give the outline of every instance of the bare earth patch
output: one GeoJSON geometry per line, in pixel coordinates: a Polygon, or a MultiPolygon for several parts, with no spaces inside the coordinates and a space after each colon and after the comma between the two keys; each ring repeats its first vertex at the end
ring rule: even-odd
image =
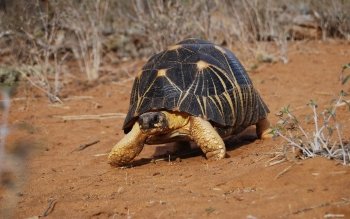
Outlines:
{"type": "MultiPolygon", "coordinates": [[[[47,214],[51,218],[247,218],[299,218],[350,217],[350,168],[337,161],[318,158],[303,160],[291,160],[272,165],[270,161],[280,149],[283,143],[282,139],[260,141],[250,139],[255,130],[249,130],[238,140],[228,145],[228,158],[215,162],[208,162],[195,147],[193,152],[179,152],[168,157],[168,151],[175,150],[170,146],[146,146],[130,168],[113,168],[108,165],[106,154],[123,135],[121,128],[123,121],[123,115],[127,112],[132,81],[128,80],[123,83],[109,83],[99,84],[87,89],[76,89],[72,86],[68,96],[63,99],[64,105],[49,104],[47,98],[28,88],[20,87],[11,104],[10,119],[10,134],[8,138],[9,151],[24,142],[31,150],[28,157],[16,163],[24,174],[22,185],[15,195],[18,203],[13,210],[14,218],[25,218],[47,214]],[[64,116],[83,115],[108,115],[118,112],[120,116],[106,118],[64,119],[64,116]],[[156,155],[165,159],[152,159],[156,155]]],[[[261,95],[271,110],[270,118],[274,124],[278,119],[274,116],[282,107],[290,104],[295,113],[302,118],[311,113],[306,106],[310,99],[316,100],[320,106],[326,105],[337,96],[341,88],[349,92],[349,85],[340,86],[339,73],[342,66],[350,61],[350,43],[330,41],[321,43],[317,42],[300,43],[289,46],[289,64],[276,63],[262,64],[255,70],[249,73],[261,95]]],[[[3,188],[0,192],[0,210],[4,211],[9,210],[9,196],[3,188]]],[[[344,130],[349,130],[349,117],[343,117],[344,130]]],[[[339,111],[347,112],[345,107],[339,111]]],[[[345,133],[345,137],[350,138],[349,134],[345,133]]]]}

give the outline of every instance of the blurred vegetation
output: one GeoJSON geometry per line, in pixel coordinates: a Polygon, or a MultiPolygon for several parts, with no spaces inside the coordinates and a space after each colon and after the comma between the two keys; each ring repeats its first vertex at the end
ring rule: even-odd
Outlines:
{"type": "Polygon", "coordinates": [[[54,95],[58,95],[62,87],[62,79],[75,77],[71,73],[77,71],[71,63],[78,63],[80,72],[84,73],[89,81],[100,78],[103,66],[117,64],[131,59],[147,57],[156,52],[161,50],[174,43],[188,37],[199,37],[230,48],[236,52],[240,58],[251,58],[261,61],[277,61],[288,62],[287,52],[289,41],[310,39],[323,40],[330,38],[350,39],[350,1],[346,0],[250,0],[156,0],[152,1],[136,0],[97,0],[93,1],[73,0],[0,0],[0,58],[9,55],[11,59],[0,59],[1,64],[19,67],[24,74],[32,79],[36,84],[54,95]],[[264,46],[263,42],[273,43],[275,51],[271,51],[271,46],[264,46]]]}

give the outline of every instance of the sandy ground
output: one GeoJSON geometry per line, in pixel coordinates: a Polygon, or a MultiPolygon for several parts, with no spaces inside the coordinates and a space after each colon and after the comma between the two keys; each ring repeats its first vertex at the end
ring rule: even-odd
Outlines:
{"type": "MultiPolygon", "coordinates": [[[[283,139],[259,140],[252,140],[253,128],[249,130],[234,142],[227,146],[229,158],[214,162],[207,161],[196,147],[192,151],[172,153],[175,149],[171,146],[146,146],[129,168],[111,168],[106,161],[106,155],[114,144],[124,135],[121,129],[123,121],[123,114],[127,112],[132,79],[121,83],[98,83],[92,86],[74,84],[68,85],[63,100],[64,104],[50,104],[45,96],[29,86],[20,87],[13,99],[10,114],[10,131],[7,148],[10,153],[17,154],[22,159],[14,160],[14,173],[8,185],[0,189],[0,217],[11,215],[15,218],[24,218],[47,215],[48,218],[325,218],[339,217],[350,218],[350,169],[336,161],[319,158],[304,160],[289,160],[269,167],[270,161],[282,147],[283,139]],[[117,112],[122,113],[120,118],[97,120],[84,120],[64,121],[61,116],[80,115],[98,115],[117,112]],[[80,145],[90,143],[95,141],[99,142],[83,150],[76,150],[80,145]],[[162,156],[160,160],[151,159],[162,156]]],[[[339,82],[339,73],[342,66],[350,61],[350,44],[346,42],[319,42],[299,43],[289,46],[289,64],[275,63],[260,64],[257,69],[249,73],[257,88],[271,110],[270,119],[274,125],[278,119],[275,115],[283,106],[291,105],[297,115],[303,118],[311,113],[307,105],[310,99],[315,99],[321,108],[335,98],[341,89],[349,90],[349,85],[341,86],[339,82]]],[[[349,117],[343,117],[344,130],[349,126],[349,117]]],[[[339,111],[346,111],[345,107],[339,111]]]]}

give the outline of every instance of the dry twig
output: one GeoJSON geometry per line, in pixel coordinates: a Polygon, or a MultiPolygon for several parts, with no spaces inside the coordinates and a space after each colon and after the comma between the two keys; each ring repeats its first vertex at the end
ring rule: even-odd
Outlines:
{"type": "Polygon", "coordinates": [[[295,166],[293,165],[295,164],[291,165],[286,168],[278,174],[277,174],[275,178],[274,177],[275,180],[282,176],[284,174],[291,169],[291,167],[295,166]]]}
{"type": "Polygon", "coordinates": [[[335,214],[327,213],[329,214],[325,214],[324,217],[325,218],[343,218],[346,216],[343,214],[335,214]]]}
{"type": "Polygon", "coordinates": [[[54,209],[55,205],[56,205],[57,201],[56,199],[50,199],[48,205],[46,209],[43,213],[43,214],[38,217],[45,217],[49,215],[54,209]]]}
{"type": "Polygon", "coordinates": [[[64,121],[81,120],[99,120],[110,119],[121,118],[125,118],[126,116],[126,114],[124,113],[104,113],[106,114],[90,115],[78,115],[60,116],[54,116],[54,117],[63,119],[64,121]]]}
{"type": "Polygon", "coordinates": [[[86,148],[96,144],[100,142],[100,140],[95,140],[95,141],[88,143],[80,145],[78,148],[73,150],[72,152],[76,151],[80,151],[86,149],[86,148]]]}
{"type": "Polygon", "coordinates": [[[114,82],[111,83],[117,85],[121,85],[134,80],[136,78],[133,77],[132,77],[118,81],[114,82]]]}
{"type": "Polygon", "coordinates": [[[101,154],[96,154],[92,156],[98,157],[103,156],[107,156],[109,154],[107,153],[99,153],[101,154]]]}
{"type": "Polygon", "coordinates": [[[275,156],[270,159],[266,162],[265,167],[267,167],[275,165],[283,162],[287,160],[284,155],[283,153],[275,153],[275,156]]]}
{"type": "Polygon", "coordinates": [[[350,204],[350,199],[346,198],[342,198],[342,200],[340,201],[333,202],[329,202],[321,203],[321,204],[308,207],[297,210],[282,216],[283,217],[285,217],[289,215],[294,215],[313,210],[317,208],[321,208],[324,207],[338,205],[336,206],[346,205],[350,204]]]}
{"type": "Polygon", "coordinates": [[[89,99],[93,99],[93,97],[91,96],[72,96],[68,97],[64,99],[65,101],[72,100],[82,100],[89,99]]]}

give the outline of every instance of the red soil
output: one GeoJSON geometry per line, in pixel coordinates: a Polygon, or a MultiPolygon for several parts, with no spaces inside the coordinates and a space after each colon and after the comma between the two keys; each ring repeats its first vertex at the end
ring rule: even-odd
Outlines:
{"type": "MultiPolygon", "coordinates": [[[[35,88],[20,87],[12,102],[10,114],[10,131],[7,148],[12,153],[19,142],[27,142],[26,147],[31,146],[29,156],[16,164],[18,169],[25,173],[23,178],[17,178],[18,189],[13,200],[18,202],[12,212],[15,218],[25,218],[42,215],[48,207],[50,200],[54,200],[54,207],[48,213],[48,218],[243,218],[322,218],[326,215],[333,214],[350,218],[350,168],[337,161],[320,158],[287,161],[271,166],[267,165],[276,152],[280,151],[283,143],[282,139],[260,141],[256,140],[246,140],[255,130],[248,130],[240,139],[228,146],[228,159],[212,162],[208,161],[196,150],[188,155],[177,154],[182,159],[167,158],[168,151],[175,150],[170,146],[147,146],[135,160],[132,168],[113,168],[108,165],[104,154],[109,152],[112,146],[124,135],[121,129],[123,118],[100,120],[89,120],[65,121],[59,116],[127,112],[132,80],[121,83],[100,83],[85,89],[84,85],[68,85],[63,105],[50,104],[45,96],[36,94],[35,88]],[[82,145],[96,140],[100,142],[80,151],[73,151],[82,145]],[[150,161],[154,155],[164,155],[165,159],[155,162],[150,161]],[[68,99],[74,96],[91,96],[84,99],[68,99]]],[[[339,82],[339,73],[342,66],[350,61],[350,44],[346,42],[314,42],[294,44],[289,49],[289,64],[269,63],[260,64],[257,69],[249,73],[254,83],[271,110],[270,119],[273,124],[278,120],[275,114],[284,106],[289,105],[300,118],[312,113],[306,105],[310,99],[316,100],[321,108],[335,98],[341,89],[349,89],[348,85],[342,87],[339,82]]],[[[2,188],[0,192],[0,208],[4,216],[6,210],[10,211],[10,192],[2,188]]],[[[345,131],[349,126],[349,117],[344,117],[343,122],[345,131]]],[[[339,110],[346,111],[345,107],[339,110]]]]}

